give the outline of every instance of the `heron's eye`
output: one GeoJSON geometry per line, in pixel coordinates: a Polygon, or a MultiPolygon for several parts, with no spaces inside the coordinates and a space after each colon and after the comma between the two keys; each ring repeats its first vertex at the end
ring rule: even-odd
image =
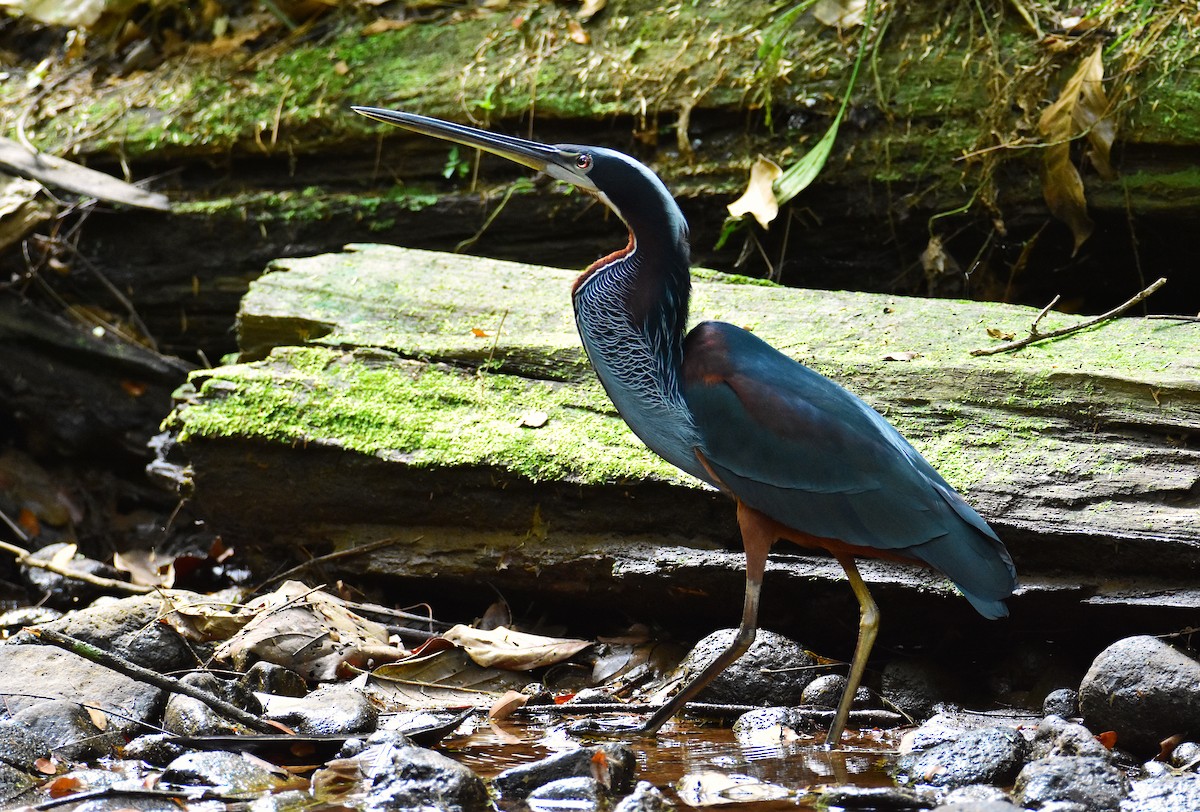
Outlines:
{"type": "Polygon", "coordinates": [[[582,154],[578,155],[575,162],[578,169],[586,172],[592,168],[593,162],[592,155],[583,152],[582,154]]]}

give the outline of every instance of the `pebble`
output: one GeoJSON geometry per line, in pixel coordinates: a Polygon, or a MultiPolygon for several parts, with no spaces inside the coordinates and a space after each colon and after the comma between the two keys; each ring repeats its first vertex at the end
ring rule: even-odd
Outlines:
{"type": "Polygon", "coordinates": [[[489,812],[491,808],[485,784],[471,769],[437,752],[420,747],[388,747],[370,759],[367,797],[364,806],[366,810],[384,810],[433,808],[450,812],[489,812]]]}
{"type": "Polygon", "coordinates": [[[1026,807],[1045,810],[1053,801],[1081,804],[1085,812],[1115,812],[1120,809],[1121,801],[1129,792],[1129,782],[1124,773],[1102,758],[1079,756],[1053,756],[1032,761],[1024,766],[1016,780],[1013,792],[1017,802],[1026,807]]]}
{"type": "Polygon", "coordinates": [[[649,782],[639,781],[631,794],[622,799],[614,808],[613,812],[670,812],[676,808],[659,789],[649,782]]]}
{"type": "MultiPolygon", "coordinates": [[[[713,680],[698,697],[699,701],[726,704],[789,706],[800,704],[803,690],[821,671],[813,669],[817,664],[816,658],[798,643],[782,635],[766,630],[759,630],[754,642],[746,652],[713,680]]],[[[725,629],[713,633],[699,641],[680,665],[680,671],[693,676],[725,650],[736,634],[736,629],[725,629]]]]}
{"type": "Polygon", "coordinates": [[[941,787],[955,787],[973,784],[1006,784],[1020,771],[1027,746],[1025,740],[1017,731],[1006,727],[992,727],[965,732],[956,739],[938,744],[928,749],[901,756],[896,768],[896,777],[899,782],[913,784],[929,784],[941,787]]]}

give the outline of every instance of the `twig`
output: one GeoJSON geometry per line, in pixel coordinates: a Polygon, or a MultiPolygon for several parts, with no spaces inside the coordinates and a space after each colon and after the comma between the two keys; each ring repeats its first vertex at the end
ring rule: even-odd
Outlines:
{"type": "Polygon", "coordinates": [[[186,808],[184,802],[216,801],[221,802],[235,802],[248,800],[245,795],[231,795],[204,788],[161,789],[157,788],[109,786],[66,795],[36,804],[27,808],[35,810],[47,810],[70,804],[77,804],[85,801],[114,798],[129,798],[160,799],[173,802],[186,808]]]}
{"type": "MultiPolygon", "coordinates": [[[[98,587],[136,594],[146,594],[155,590],[154,586],[139,585],[124,581],[104,577],[58,565],[50,561],[41,560],[33,557],[30,551],[8,542],[0,541],[0,551],[9,552],[15,556],[19,565],[46,570],[67,578],[78,580],[98,587]]],[[[8,518],[4,517],[7,523],[8,518]]]]}
{"type": "MultiPolygon", "coordinates": [[[[397,544],[403,540],[399,537],[390,537],[385,539],[319,556],[301,563],[258,584],[252,592],[257,593],[274,584],[287,579],[300,572],[317,565],[341,559],[354,557],[397,544]]],[[[423,537],[418,537],[413,541],[418,541],[423,537]]]]}
{"type": "Polygon", "coordinates": [[[197,700],[230,719],[255,731],[265,733],[280,733],[280,729],[268,723],[260,717],[250,713],[203,690],[152,670],[137,665],[82,640],[46,628],[30,627],[26,630],[40,642],[50,644],[72,652],[86,659],[136,680],[147,683],[172,693],[181,694],[197,700]]]}
{"type": "Polygon", "coordinates": [[[1194,315],[1151,314],[1145,317],[1151,319],[1172,320],[1188,322],[1200,322],[1200,314],[1194,315]]]}
{"type": "Polygon", "coordinates": [[[1160,278],[1135,296],[1112,310],[1081,323],[1043,333],[1037,331],[1038,324],[1048,311],[1058,300],[1057,296],[1038,316],[1031,326],[1029,336],[992,347],[981,348],[970,351],[971,356],[991,355],[1018,349],[1045,340],[1063,336],[1080,331],[1113,318],[1149,297],[1167,282],[1167,278],[1160,278]]]}

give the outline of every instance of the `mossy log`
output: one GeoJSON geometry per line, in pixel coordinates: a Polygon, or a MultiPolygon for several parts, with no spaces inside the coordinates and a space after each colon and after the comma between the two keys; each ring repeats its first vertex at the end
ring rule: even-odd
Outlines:
{"type": "MultiPolygon", "coordinates": [[[[255,539],[275,558],[290,543],[343,548],[390,536],[397,544],[342,567],[391,579],[439,579],[442,584],[492,583],[510,591],[597,601],[621,595],[624,606],[733,618],[740,588],[738,542],[730,502],[651,455],[616,415],[585,362],[568,303],[572,273],[500,261],[362,244],[340,253],[278,262],[250,288],[239,313],[240,362],[196,373],[171,420],[193,467],[195,497],[202,512],[233,541],[255,539]]],[[[1068,611],[1118,604],[1187,612],[1199,606],[1200,454],[1200,360],[1195,352],[1195,325],[1156,320],[1122,319],[1006,355],[973,358],[969,350],[994,343],[987,328],[1021,333],[1037,313],[1017,306],[790,289],[697,272],[692,316],[736,322],[861,395],[889,418],[990,521],[1012,550],[1024,583],[1015,605],[1068,611]]],[[[775,617],[810,618],[840,572],[830,559],[800,554],[772,564],[793,588],[768,587],[768,604],[793,596],[775,617]]],[[[886,607],[943,601],[950,616],[971,611],[933,574],[878,563],[864,570],[886,607]]],[[[1069,325],[1078,318],[1051,313],[1041,328],[1069,325]]]]}

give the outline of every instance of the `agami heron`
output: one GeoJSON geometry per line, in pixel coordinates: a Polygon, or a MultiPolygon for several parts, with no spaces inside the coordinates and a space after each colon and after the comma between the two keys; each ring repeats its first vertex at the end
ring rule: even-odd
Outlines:
{"type": "Polygon", "coordinates": [[[640,162],[608,148],[567,144],[548,145],[409,113],[369,107],[353,107],[356,112],[379,121],[502,156],[586,191],[610,207],[629,229],[628,245],[590,265],[574,283],[572,294],[577,327],[590,362],[621,416],[650,449],[677,467],[734,497],[746,558],[746,591],[740,628],[730,646],[638,729],[652,734],[752,644],[755,636],[760,592],[768,551],[778,539],[828,551],[843,567],[860,606],[859,634],[844,693],[825,741],[832,747],[839,743],[878,628],[879,611],[857,569],[857,556],[928,565],[946,575],[980,613],[991,620],[1008,614],[1004,601],[1016,587],[1016,572],[1007,550],[990,527],[880,414],[845,389],[786,356],[752,334],[728,323],[705,321],[687,331],[690,284],[688,228],[682,212],[661,180],[640,162]]]}

